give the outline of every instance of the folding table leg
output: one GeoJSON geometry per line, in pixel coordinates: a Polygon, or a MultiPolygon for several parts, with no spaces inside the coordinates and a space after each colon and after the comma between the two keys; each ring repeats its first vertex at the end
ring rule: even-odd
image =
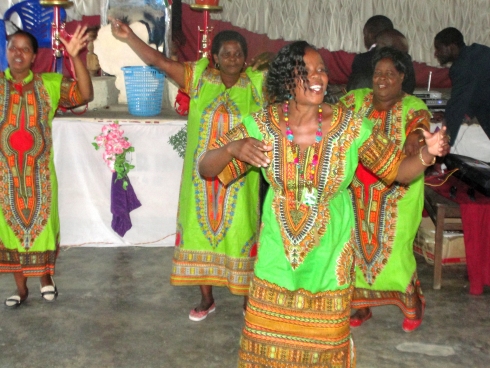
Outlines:
{"type": "Polygon", "coordinates": [[[435,231],[434,259],[434,276],[433,289],[441,289],[442,269],[442,257],[443,239],[444,227],[445,209],[445,205],[438,205],[437,208],[435,231]]]}

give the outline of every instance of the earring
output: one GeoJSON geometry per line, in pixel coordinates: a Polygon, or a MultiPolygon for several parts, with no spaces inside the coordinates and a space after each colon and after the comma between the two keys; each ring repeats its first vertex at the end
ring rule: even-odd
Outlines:
{"type": "Polygon", "coordinates": [[[326,91],[325,89],[324,95],[326,96],[328,93],[327,89],[326,91]]]}
{"type": "Polygon", "coordinates": [[[216,62],[215,67],[218,71],[220,68],[220,67],[219,63],[217,63],[216,62]]]}

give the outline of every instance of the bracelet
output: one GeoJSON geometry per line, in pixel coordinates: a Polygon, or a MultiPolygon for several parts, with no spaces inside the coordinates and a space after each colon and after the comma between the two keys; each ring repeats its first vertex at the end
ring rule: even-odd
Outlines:
{"type": "Polygon", "coordinates": [[[420,127],[417,127],[410,132],[412,133],[418,130],[422,130],[420,131],[424,132],[428,131],[423,128],[419,126],[420,127]]]}
{"type": "Polygon", "coordinates": [[[424,160],[422,154],[422,149],[427,146],[422,146],[419,151],[419,155],[418,155],[420,160],[422,164],[423,165],[427,167],[434,165],[436,161],[436,156],[434,156],[432,160],[428,165],[424,160]]]}
{"type": "MultiPolygon", "coordinates": [[[[418,130],[423,131],[421,132],[425,132],[426,130],[419,126],[420,127],[417,127],[410,132],[410,134],[416,132],[418,130]]],[[[422,135],[421,139],[420,137],[418,141],[420,143],[425,142],[425,136],[422,135]]]]}

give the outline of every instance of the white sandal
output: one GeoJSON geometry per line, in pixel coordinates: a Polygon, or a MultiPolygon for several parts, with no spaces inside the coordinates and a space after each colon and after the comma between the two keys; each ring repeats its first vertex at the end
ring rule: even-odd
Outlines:
{"type": "Polygon", "coordinates": [[[43,287],[41,284],[40,289],[41,295],[44,300],[48,302],[53,302],[57,299],[58,293],[57,288],[52,277],[51,276],[52,285],[48,285],[43,287]]]}
{"type": "Polygon", "coordinates": [[[23,302],[26,299],[22,300],[21,301],[21,297],[18,295],[12,295],[12,296],[6,299],[4,303],[8,308],[16,308],[20,306],[23,302]]]}

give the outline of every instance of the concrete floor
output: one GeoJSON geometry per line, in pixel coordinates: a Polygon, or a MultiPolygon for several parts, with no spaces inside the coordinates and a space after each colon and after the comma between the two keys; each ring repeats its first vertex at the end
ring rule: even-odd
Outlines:
{"type": "MultiPolygon", "coordinates": [[[[188,311],[200,301],[198,287],[174,287],[168,284],[173,248],[120,247],[116,248],[62,248],[57,265],[56,282],[60,293],[56,303],[46,303],[40,298],[38,279],[29,279],[30,298],[16,310],[0,308],[0,367],[44,368],[101,367],[228,368],[236,366],[238,342],[243,321],[242,310],[242,298],[231,295],[225,288],[215,288],[216,312],[200,323],[192,322],[188,319],[188,311]]],[[[490,367],[490,288],[481,296],[469,296],[464,266],[443,267],[443,288],[437,292],[431,288],[433,268],[420,259],[419,272],[428,305],[424,322],[418,330],[409,335],[401,330],[402,314],[396,307],[380,307],[374,310],[372,319],[353,331],[359,368],[427,367],[442,368],[469,367],[490,367]]],[[[0,288],[2,300],[11,295],[15,288],[12,275],[0,274],[0,288]]]]}

